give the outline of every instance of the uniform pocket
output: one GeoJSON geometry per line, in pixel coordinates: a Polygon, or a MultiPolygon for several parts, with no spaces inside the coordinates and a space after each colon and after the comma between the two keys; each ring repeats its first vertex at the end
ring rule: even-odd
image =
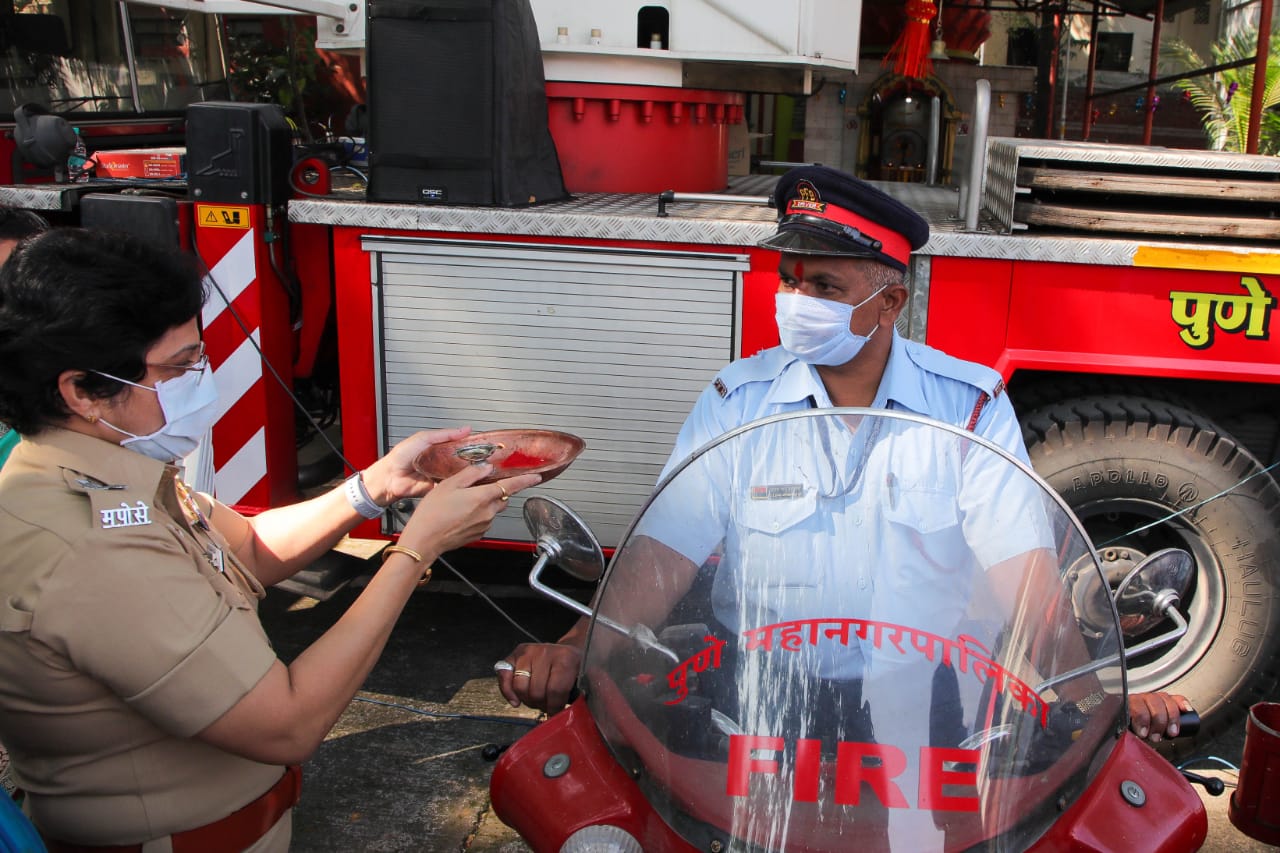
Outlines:
{"type": "Polygon", "coordinates": [[[803,522],[814,514],[817,504],[816,490],[799,487],[785,487],[798,489],[797,496],[784,499],[753,499],[749,497],[740,503],[735,513],[735,521],[742,527],[754,532],[766,534],[777,534],[782,533],[803,522]]]}
{"type": "Polygon", "coordinates": [[[814,530],[812,522],[817,508],[817,496],[815,490],[807,489],[785,499],[762,500],[742,499],[736,507],[734,519],[739,539],[740,570],[745,583],[757,589],[812,588],[818,581],[813,562],[815,540],[823,535],[814,530]]]}
{"type": "Polygon", "coordinates": [[[952,494],[935,490],[901,489],[895,494],[891,494],[884,511],[884,518],[891,523],[924,534],[933,534],[958,526],[961,521],[956,497],[952,494]]]}

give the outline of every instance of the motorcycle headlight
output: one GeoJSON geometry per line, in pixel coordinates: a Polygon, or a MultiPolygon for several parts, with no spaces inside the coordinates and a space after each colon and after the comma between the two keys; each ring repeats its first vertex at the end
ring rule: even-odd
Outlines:
{"type": "Polygon", "coordinates": [[[586,827],[576,832],[567,839],[560,849],[560,853],[643,853],[640,842],[626,831],[618,827],[604,824],[586,827]]]}

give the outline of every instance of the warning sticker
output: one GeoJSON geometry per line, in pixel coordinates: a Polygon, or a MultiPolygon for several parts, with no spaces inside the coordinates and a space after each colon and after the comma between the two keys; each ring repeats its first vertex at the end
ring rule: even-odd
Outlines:
{"type": "Polygon", "coordinates": [[[246,206],[221,206],[199,205],[197,209],[197,219],[200,227],[225,228],[240,230],[248,230],[250,226],[250,208],[246,206]]]}

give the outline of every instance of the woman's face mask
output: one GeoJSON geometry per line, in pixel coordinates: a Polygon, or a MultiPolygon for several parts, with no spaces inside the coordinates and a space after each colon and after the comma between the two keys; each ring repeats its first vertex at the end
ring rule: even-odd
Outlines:
{"type": "Polygon", "coordinates": [[[853,333],[849,328],[853,312],[883,291],[883,286],[858,304],[854,305],[793,293],[776,293],[776,319],[783,348],[802,361],[814,365],[835,366],[844,364],[854,358],[879,327],[875,327],[866,336],[853,333]]]}
{"type": "Polygon", "coordinates": [[[176,378],[157,382],[154,387],[139,384],[103,373],[99,374],[138,388],[156,393],[166,422],[157,430],[149,435],[139,436],[117,427],[101,418],[101,423],[129,437],[120,445],[163,462],[173,462],[183,458],[193,451],[216,420],[218,395],[212,371],[202,357],[203,367],[193,366],[176,378]]]}

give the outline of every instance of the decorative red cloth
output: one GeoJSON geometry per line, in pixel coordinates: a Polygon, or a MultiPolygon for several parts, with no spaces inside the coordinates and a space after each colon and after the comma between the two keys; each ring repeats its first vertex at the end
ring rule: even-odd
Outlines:
{"type": "Polygon", "coordinates": [[[930,23],[938,12],[930,0],[907,0],[906,5],[907,22],[903,31],[886,56],[883,62],[885,66],[892,64],[895,73],[911,78],[922,79],[932,72],[932,63],[928,56],[931,37],[930,23]]]}

